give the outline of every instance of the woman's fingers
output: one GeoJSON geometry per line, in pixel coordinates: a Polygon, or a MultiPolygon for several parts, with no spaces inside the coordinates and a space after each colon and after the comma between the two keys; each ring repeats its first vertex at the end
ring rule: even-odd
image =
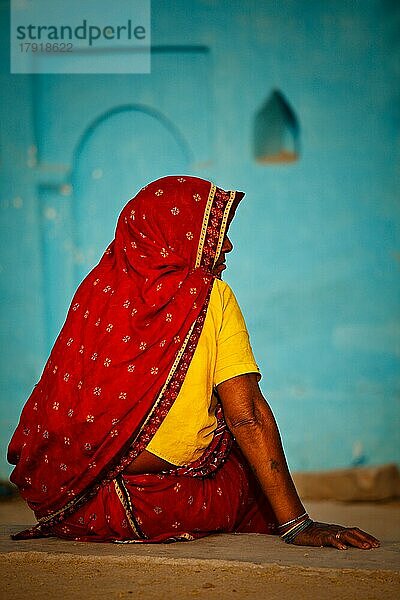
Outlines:
{"type": "Polygon", "coordinates": [[[357,528],[347,528],[339,533],[339,538],[343,543],[347,543],[352,546],[364,549],[370,549],[375,547],[379,547],[380,544],[378,540],[369,534],[366,533],[357,528]]]}
{"type": "Polygon", "coordinates": [[[345,542],[341,539],[341,537],[338,538],[335,533],[331,533],[328,538],[328,544],[325,545],[330,545],[340,550],[344,550],[348,548],[348,547],[345,542]]]}
{"type": "Polygon", "coordinates": [[[357,527],[351,528],[360,535],[365,541],[370,542],[376,547],[380,546],[380,542],[378,539],[371,535],[361,530],[357,527]]]}
{"type": "Polygon", "coordinates": [[[341,550],[347,549],[349,547],[354,547],[362,549],[372,549],[380,546],[380,542],[373,536],[363,531],[356,527],[351,527],[347,528],[336,525],[314,522],[313,525],[297,535],[293,543],[299,545],[322,546],[331,546],[341,550]]]}

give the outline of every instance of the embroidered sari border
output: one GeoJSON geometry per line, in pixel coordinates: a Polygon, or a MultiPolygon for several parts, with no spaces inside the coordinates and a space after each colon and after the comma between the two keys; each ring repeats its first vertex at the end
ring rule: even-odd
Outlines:
{"type": "Polygon", "coordinates": [[[146,539],[146,537],[139,527],[137,522],[134,516],[133,507],[131,502],[129,493],[125,486],[121,475],[114,479],[114,484],[115,490],[125,512],[128,521],[130,526],[135,535],[140,539],[146,539]]]}
{"type": "Polygon", "coordinates": [[[203,250],[205,241],[207,235],[207,231],[209,219],[214,198],[216,191],[216,185],[212,184],[211,185],[209,193],[203,218],[202,226],[199,241],[196,258],[195,267],[198,268],[201,264],[203,254],[203,250]]]}
{"type": "Polygon", "coordinates": [[[226,231],[229,215],[234,201],[236,196],[236,191],[231,191],[229,200],[226,205],[221,225],[215,256],[213,266],[214,267],[219,257],[220,253],[223,243],[226,231]]]}
{"type": "Polygon", "coordinates": [[[140,429],[135,439],[132,443],[132,445],[138,440],[141,434],[144,430],[148,424],[163,398],[164,394],[172,379],[180,361],[185,351],[187,345],[191,336],[196,323],[194,320],[189,330],[170,370],[166,380],[155,402],[146,419],[140,429]]]}

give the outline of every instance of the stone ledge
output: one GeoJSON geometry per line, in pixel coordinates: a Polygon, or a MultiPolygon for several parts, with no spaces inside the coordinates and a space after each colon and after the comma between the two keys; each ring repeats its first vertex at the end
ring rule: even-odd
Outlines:
{"type": "Polygon", "coordinates": [[[155,561],[159,563],[178,564],[210,563],[221,566],[225,565],[272,566],[292,566],[316,569],[326,569],[399,572],[400,564],[400,542],[384,542],[380,548],[367,551],[353,548],[344,551],[328,548],[299,547],[285,544],[277,537],[259,534],[224,534],[212,535],[193,542],[185,542],[170,544],[125,544],[76,542],[52,538],[43,538],[31,540],[11,540],[9,535],[24,526],[13,525],[1,527],[0,548],[0,560],[8,554],[25,555],[28,561],[30,556],[39,554],[46,560],[62,556],[79,557],[83,560],[100,558],[104,564],[112,564],[116,561],[155,561]]]}
{"type": "Polygon", "coordinates": [[[382,466],[359,467],[318,472],[299,472],[292,474],[300,497],[305,500],[334,500],[350,502],[361,501],[380,501],[400,498],[400,472],[396,464],[387,464],[382,466]]]}

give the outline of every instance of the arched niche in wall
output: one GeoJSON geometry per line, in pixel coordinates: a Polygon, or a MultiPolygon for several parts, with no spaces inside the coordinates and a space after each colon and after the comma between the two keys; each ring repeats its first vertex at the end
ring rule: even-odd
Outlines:
{"type": "Polygon", "coordinates": [[[192,149],[176,124],[159,111],[142,104],[128,104],[116,106],[102,113],[88,124],[80,136],[73,153],[71,170],[61,186],[40,185],[38,190],[41,209],[41,238],[47,351],[49,351],[60,328],[73,293],[79,283],[98,261],[113,237],[118,216],[125,203],[145,184],[164,175],[187,172],[193,159],[192,149]]]}
{"type": "Polygon", "coordinates": [[[192,151],[178,127],[161,112],[142,104],[129,104],[116,107],[102,114],[93,121],[84,132],[75,150],[72,162],[71,182],[72,186],[72,216],[74,231],[76,281],[80,281],[95,264],[101,253],[113,238],[117,217],[124,204],[145,184],[166,174],[186,172],[192,159],[192,151]]]}
{"type": "Polygon", "coordinates": [[[275,163],[286,163],[298,160],[299,156],[299,124],[295,113],[288,101],[280,90],[274,89],[256,114],[254,121],[254,156],[257,162],[264,164],[275,163]]]}

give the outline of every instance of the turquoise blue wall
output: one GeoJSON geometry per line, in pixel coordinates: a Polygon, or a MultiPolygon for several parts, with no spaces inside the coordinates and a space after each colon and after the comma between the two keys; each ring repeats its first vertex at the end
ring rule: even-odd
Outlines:
{"type": "Polygon", "coordinates": [[[26,76],[8,74],[8,3],[0,0],[1,20],[0,204],[1,218],[0,256],[1,318],[0,477],[12,471],[5,458],[6,448],[25,401],[42,370],[56,330],[61,324],[73,287],[112,236],[115,215],[147,179],[182,171],[214,180],[220,186],[247,192],[230,231],[234,247],[225,276],[235,291],[246,317],[255,354],[263,373],[262,388],[278,419],[291,469],[321,469],[400,460],[399,377],[399,140],[399,38],[400,4],[386,0],[341,0],[219,1],[152,1],[153,66],[151,75],[26,76]],[[282,91],[296,113],[301,129],[301,157],[297,163],[269,166],[257,164],[252,157],[252,128],[255,114],[274,87],[282,91]],[[83,263],[75,247],[74,216],[76,207],[95,233],[83,263]],[[92,136],[91,124],[102,115],[103,120],[92,136]]]}

